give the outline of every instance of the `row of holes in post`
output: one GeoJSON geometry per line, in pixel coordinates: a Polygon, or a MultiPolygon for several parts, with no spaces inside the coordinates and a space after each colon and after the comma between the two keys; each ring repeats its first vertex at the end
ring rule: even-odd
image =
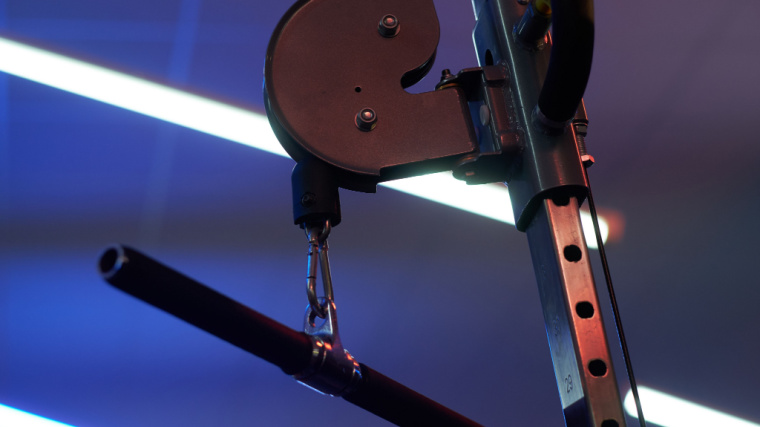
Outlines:
{"type": "MultiPolygon", "coordinates": [[[[576,314],[582,319],[588,319],[593,317],[595,312],[594,305],[587,301],[582,301],[576,304],[575,309],[576,314]]],[[[563,255],[566,260],[570,262],[579,262],[582,258],[582,251],[577,245],[571,244],[564,247],[563,251],[563,255]]],[[[599,359],[595,359],[588,363],[588,371],[595,377],[603,377],[607,372],[607,367],[605,362],[599,359]]],[[[554,205],[561,206],[566,206],[569,202],[569,198],[553,198],[554,205]]],[[[619,427],[618,422],[614,420],[604,420],[601,427],[619,427]]]]}

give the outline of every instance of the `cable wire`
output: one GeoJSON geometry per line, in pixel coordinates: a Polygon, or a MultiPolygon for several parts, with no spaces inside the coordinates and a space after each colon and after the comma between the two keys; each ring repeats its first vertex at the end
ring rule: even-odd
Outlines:
{"type": "Polygon", "coordinates": [[[606,283],[620,344],[625,362],[628,377],[636,407],[640,426],[646,427],[646,424],[634,375],[633,369],[627,344],[624,333],[617,302],[613,286],[609,267],[600,230],[597,214],[592,194],[587,168],[584,167],[584,172],[588,186],[588,204],[594,227],[597,243],[606,283]]]}

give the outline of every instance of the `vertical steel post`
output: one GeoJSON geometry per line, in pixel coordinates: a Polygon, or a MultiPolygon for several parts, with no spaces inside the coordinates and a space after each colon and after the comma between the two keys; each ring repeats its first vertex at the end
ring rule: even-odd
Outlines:
{"type": "MultiPolygon", "coordinates": [[[[582,160],[574,136],[567,123],[550,121],[550,129],[540,126],[547,121],[536,109],[552,58],[549,38],[541,39],[534,45],[527,45],[515,36],[514,30],[526,12],[526,3],[515,0],[472,0],[477,21],[473,35],[480,65],[502,65],[508,70],[509,88],[504,101],[512,113],[512,125],[522,140],[522,150],[514,173],[508,181],[517,228],[527,233],[539,290],[556,379],[567,426],[617,427],[626,426],[621,402],[580,219],[579,208],[588,191],[582,160]]],[[[584,72],[572,69],[576,65],[581,68],[588,64],[593,43],[593,21],[590,25],[591,45],[568,47],[568,40],[564,43],[562,69],[565,73],[584,72]],[[578,58],[572,56],[577,47],[578,58]]],[[[569,0],[561,5],[563,12],[569,12],[569,20],[579,18],[572,7],[591,13],[589,0],[569,0]]],[[[578,103],[581,99],[565,94],[580,87],[555,91],[555,102],[578,103]]],[[[552,17],[553,26],[559,16],[552,17]]],[[[562,21],[566,31],[568,22],[562,21]]]]}
{"type": "Polygon", "coordinates": [[[569,198],[558,203],[550,199],[545,200],[528,227],[527,233],[541,300],[558,389],[567,426],[617,427],[625,425],[620,398],[594,282],[576,198],[569,198]]]}

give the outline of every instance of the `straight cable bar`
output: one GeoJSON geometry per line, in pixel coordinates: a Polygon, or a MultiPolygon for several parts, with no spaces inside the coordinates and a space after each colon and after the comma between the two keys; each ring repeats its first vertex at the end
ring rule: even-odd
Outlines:
{"type": "MultiPolygon", "coordinates": [[[[314,351],[312,339],[309,335],[294,330],[178,272],[127,246],[118,245],[105,250],[98,263],[100,274],[106,281],[115,287],[222,339],[281,368],[287,375],[296,375],[309,369],[314,351]]],[[[478,426],[481,425],[449,409],[360,363],[362,378],[354,389],[342,395],[345,400],[400,426],[478,426]]]]}

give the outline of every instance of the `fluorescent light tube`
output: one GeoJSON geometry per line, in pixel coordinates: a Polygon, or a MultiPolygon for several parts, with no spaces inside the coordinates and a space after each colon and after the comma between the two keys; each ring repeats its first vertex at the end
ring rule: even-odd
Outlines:
{"type": "Polygon", "coordinates": [[[279,155],[287,155],[271,132],[263,132],[269,127],[266,118],[259,114],[142,79],[58,54],[6,39],[0,37],[0,70],[30,80],[189,128],[261,149],[279,155]]]}
{"type": "MultiPolygon", "coordinates": [[[[649,423],[654,423],[664,427],[760,427],[760,425],[683,399],[646,387],[639,386],[638,390],[645,419],[649,423]]],[[[632,393],[629,391],[624,401],[624,406],[627,413],[633,417],[637,417],[637,412],[632,393]]]]}
{"type": "MultiPolygon", "coordinates": [[[[274,135],[265,116],[257,113],[162,85],[92,64],[0,37],[0,71],[136,112],[282,156],[287,156],[274,135]]],[[[430,175],[389,182],[381,185],[403,192],[513,225],[514,219],[507,189],[503,184],[469,186],[453,178],[449,172],[430,175]]],[[[597,247],[590,216],[585,211],[582,215],[583,228],[589,248],[597,247]]],[[[609,228],[604,219],[600,218],[602,237],[606,241],[609,228]]]]}
{"type": "Polygon", "coordinates": [[[19,427],[73,427],[73,426],[55,421],[39,416],[17,409],[4,405],[0,404],[0,426],[19,427]]]}

